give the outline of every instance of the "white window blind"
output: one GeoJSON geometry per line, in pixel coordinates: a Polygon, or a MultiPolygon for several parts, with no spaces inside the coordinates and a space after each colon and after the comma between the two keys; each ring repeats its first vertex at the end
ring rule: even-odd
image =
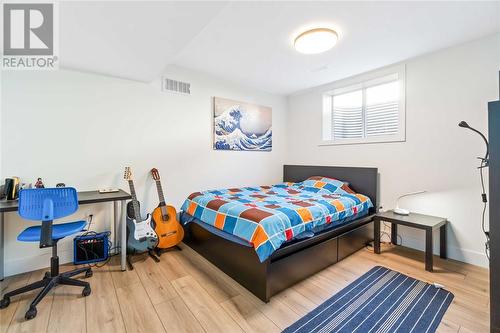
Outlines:
{"type": "Polygon", "coordinates": [[[389,141],[401,141],[404,136],[404,92],[402,78],[399,73],[391,73],[338,88],[324,96],[329,103],[324,103],[324,114],[330,114],[330,117],[323,118],[323,122],[330,120],[330,124],[323,124],[323,140],[335,143],[355,143],[389,141]]]}
{"type": "Polygon", "coordinates": [[[366,137],[386,135],[396,135],[398,131],[399,103],[399,81],[394,81],[388,83],[382,84],[372,87],[366,89],[365,128],[366,137]]]}
{"type": "Polygon", "coordinates": [[[351,92],[333,96],[333,135],[335,139],[363,138],[363,119],[362,96],[362,90],[351,92]]]}

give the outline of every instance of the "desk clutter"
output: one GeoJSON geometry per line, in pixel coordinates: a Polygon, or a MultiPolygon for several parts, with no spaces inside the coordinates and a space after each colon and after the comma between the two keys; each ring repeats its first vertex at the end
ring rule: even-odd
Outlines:
{"type": "MultiPolygon", "coordinates": [[[[5,179],[5,183],[2,185],[0,185],[0,200],[4,199],[9,200],[18,200],[19,191],[23,189],[38,188],[45,188],[42,178],[38,177],[34,185],[31,183],[22,183],[19,177],[13,176],[14,177],[9,177],[5,179]]],[[[54,186],[57,188],[62,187],[66,187],[66,183],[58,183],[54,186]]]]}

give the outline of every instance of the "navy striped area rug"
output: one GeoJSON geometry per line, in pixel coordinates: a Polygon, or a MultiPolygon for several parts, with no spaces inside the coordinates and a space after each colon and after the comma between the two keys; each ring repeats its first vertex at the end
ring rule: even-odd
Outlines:
{"type": "Polygon", "coordinates": [[[307,332],[325,333],[329,332],[364,333],[399,332],[435,332],[443,316],[454,297],[452,293],[434,286],[380,266],[376,266],[338,293],[285,330],[284,333],[307,332]]]}

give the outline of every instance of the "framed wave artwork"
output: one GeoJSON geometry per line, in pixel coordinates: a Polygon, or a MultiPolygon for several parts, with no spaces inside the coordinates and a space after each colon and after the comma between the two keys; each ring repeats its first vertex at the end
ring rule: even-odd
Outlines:
{"type": "Polygon", "coordinates": [[[272,109],[268,107],[216,97],[214,97],[214,137],[213,146],[215,150],[257,151],[272,151],[272,109]]]}

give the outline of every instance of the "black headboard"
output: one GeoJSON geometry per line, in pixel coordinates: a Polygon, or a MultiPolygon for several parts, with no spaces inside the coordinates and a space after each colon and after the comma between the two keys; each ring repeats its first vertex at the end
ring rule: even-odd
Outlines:
{"type": "Polygon", "coordinates": [[[356,167],[315,166],[291,165],[284,165],[283,180],[286,182],[300,182],[312,176],[320,176],[329,177],[348,182],[354,191],[368,196],[371,200],[375,207],[378,207],[378,168],[356,167]]]}

